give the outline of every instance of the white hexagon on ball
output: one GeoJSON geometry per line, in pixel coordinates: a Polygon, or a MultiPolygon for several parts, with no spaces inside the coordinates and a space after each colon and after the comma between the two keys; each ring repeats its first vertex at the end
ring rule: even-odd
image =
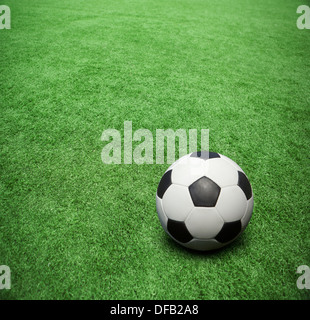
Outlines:
{"type": "Polygon", "coordinates": [[[248,224],[252,216],[253,209],[254,205],[254,201],[253,196],[247,201],[247,206],[246,211],[244,215],[241,220],[242,225],[242,229],[244,230],[248,224]]]}
{"type": "Polygon", "coordinates": [[[194,238],[190,241],[184,244],[183,245],[187,248],[195,250],[203,251],[210,250],[215,250],[220,248],[223,247],[223,244],[214,239],[205,239],[203,240],[194,238]]]}
{"type": "Polygon", "coordinates": [[[168,219],[164,211],[162,203],[162,199],[160,199],[156,194],[156,208],[158,215],[160,221],[162,226],[167,233],[167,225],[168,219]]]}
{"type": "Polygon", "coordinates": [[[193,204],[187,187],[179,185],[173,184],[167,189],[164,195],[162,201],[163,208],[166,215],[169,218],[176,221],[184,221],[187,217],[190,212],[193,208],[193,204]]]}
{"type": "Polygon", "coordinates": [[[225,222],[231,222],[239,220],[243,217],[246,211],[247,205],[247,200],[244,193],[238,185],[222,188],[217,202],[216,208],[225,222]]]}
{"type": "Polygon", "coordinates": [[[185,222],[188,230],[193,237],[199,239],[211,239],[215,237],[219,232],[223,226],[224,222],[222,218],[219,215],[216,209],[214,208],[195,207],[191,212],[185,222]]]}
{"type": "Polygon", "coordinates": [[[184,186],[188,186],[205,174],[205,161],[202,160],[198,158],[188,157],[186,157],[181,161],[176,164],[173,168],[172,173],[172,183],[177,184],[183,185],[184,186]]]}
{"type": "Polygon", "coordinates": [[[205,161],[205,172],[206,176],[212,180],[222,188],[226,186],[232,186],[237,184],[238,180],[238,173],[237,171],[231,164],[224,160],[220,158],[216,158],[211,161],[205,161]]]}

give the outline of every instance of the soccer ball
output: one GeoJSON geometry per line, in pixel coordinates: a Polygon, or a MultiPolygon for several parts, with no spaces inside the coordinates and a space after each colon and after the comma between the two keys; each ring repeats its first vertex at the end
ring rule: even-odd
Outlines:
{"type": "Polygon", "coordinates": [[[156,196],[156,206],[159,219],[164,230],[178,243],[188,248],[202,251],[217,249],[229,244],[241,234],[249,223],[253,209],[253,195],[250,183],[244,172],[236,163],[226,156],[214,152],[200,151],[183,156],[167,169],[159,183],[156,196]]]}

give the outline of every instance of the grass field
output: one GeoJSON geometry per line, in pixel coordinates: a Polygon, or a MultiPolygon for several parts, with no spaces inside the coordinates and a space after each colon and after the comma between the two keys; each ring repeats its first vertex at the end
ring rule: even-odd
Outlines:
{"type": "Polygon", "coordinates": [[[300,30],[296,27],[297,7],[310,1],[263,0],[259,1],[240,0],[230,1],[191,0],[75,1],[46,0],[20,1],[7,0],[1,3],[11,7],[11,30],[0,30],[0,118],[1,122],[0,235],[0,264],[11,268],[11,290],[0,290],[0,299],[310,299],[310,290],[299,290],[296,285],[298,265],[310,265],[309,209],[310,75],[310,30],[300,30]],[[230,157],[242,167],[251,181],[255,199],[253,217],[244,234],[228,247],[213,253],[197,253],[186,250],[176,244],[164,233],[156,213],[155,196],[158,183],[168,164],[108,165],[101,162],[101,152],[104,145],[100,138],[104,129],[113,128],[122,131],[125,120],[132,121],[133,129],[146,128],[155,134],[156,129],[210,129],[210,149],[230,157]]]}

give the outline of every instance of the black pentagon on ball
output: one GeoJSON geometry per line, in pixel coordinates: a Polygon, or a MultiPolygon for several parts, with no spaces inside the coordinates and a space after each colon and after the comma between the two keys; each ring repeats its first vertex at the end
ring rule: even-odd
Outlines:
{"type": "Polygon", "coordinates": [[[158,186],[157,193],[158,197],[162,199],[163,196],[166,191],[171,184],[172,184],[171,177],[172,170],[170,170],[166,172],[161,179],[158,186]]]}
{"type": "Polygon", "coordinates": [[[182,243],[186,243],[193,239],[192,235],[189,232],[184,222],[182,221],[177,221],[169,219],[168,220],[167,225],[167,229],[170,234],[177,240],[182,243]]]}
{"type": "Polygon", "coordinates": [[[242,172],[238,171],[238,185],[243,191],[248,201],[252,196],[252,189],[249,181],[245,174],[242,172]]]}
{"type": "Polygon", "coordinates": [[[220,158],[220,155],[217,153],[209,151],[196,151],[198,152],[193,152],[190,157],[195,157],[200,158],[206,160],[216,158],[220,158]]]}
{"type": "Polygon", "coordinates": [[[210,179],[204,176],[205,177],[203,177],[199,179],[189,186],[189,191],[193,202],[196,207],[214,207],[216,204],[221,190],[219,186],[214,182],[210,179]]]}
{"type": "Polygon", "coordinates": [[[237,221],[229,222],[225,222],[221,230],[217,235],[215,238],[218,242],[223,243],[229,242],[230,241],[234,239],[241,231],[241,226],[242,228],[241,221],[239,220],[237,221]]]}

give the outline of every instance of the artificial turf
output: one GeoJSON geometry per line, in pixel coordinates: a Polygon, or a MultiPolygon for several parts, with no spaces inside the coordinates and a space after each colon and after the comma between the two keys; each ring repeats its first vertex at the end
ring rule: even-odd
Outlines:
{"type": "Polygon", "coordinates": [[[310,299],[309,290],[296,288],[297,266],[310,264],[309,182],[310,30],[300,30],[296,27],[297,7],[310,1],[260,0],[211,1],[207,0],[98,1],[48,0],[17,1],[7,0],[1,3],[11,7],[11,30],[0,30],[1,179],[0,184],[0,265],[8,265],[11,270],[11,290],[0,290],[0,299],[310,299]],[[100,139],[103,129],[112,128],[122,131],[125,120],[132,121],[133,129],[146,128],[154,134],[158,128],[210,129],[210,149],[230,157],[242,167],[251,181],[255,202],[252,220],[242,236],[225,249],[212,253],[197,253],[183,249],[164,233],[156,214],[155,197],[158,182],[169,164],[104,164],[101,160],[101,151],[105,144],[100,139]]]}

